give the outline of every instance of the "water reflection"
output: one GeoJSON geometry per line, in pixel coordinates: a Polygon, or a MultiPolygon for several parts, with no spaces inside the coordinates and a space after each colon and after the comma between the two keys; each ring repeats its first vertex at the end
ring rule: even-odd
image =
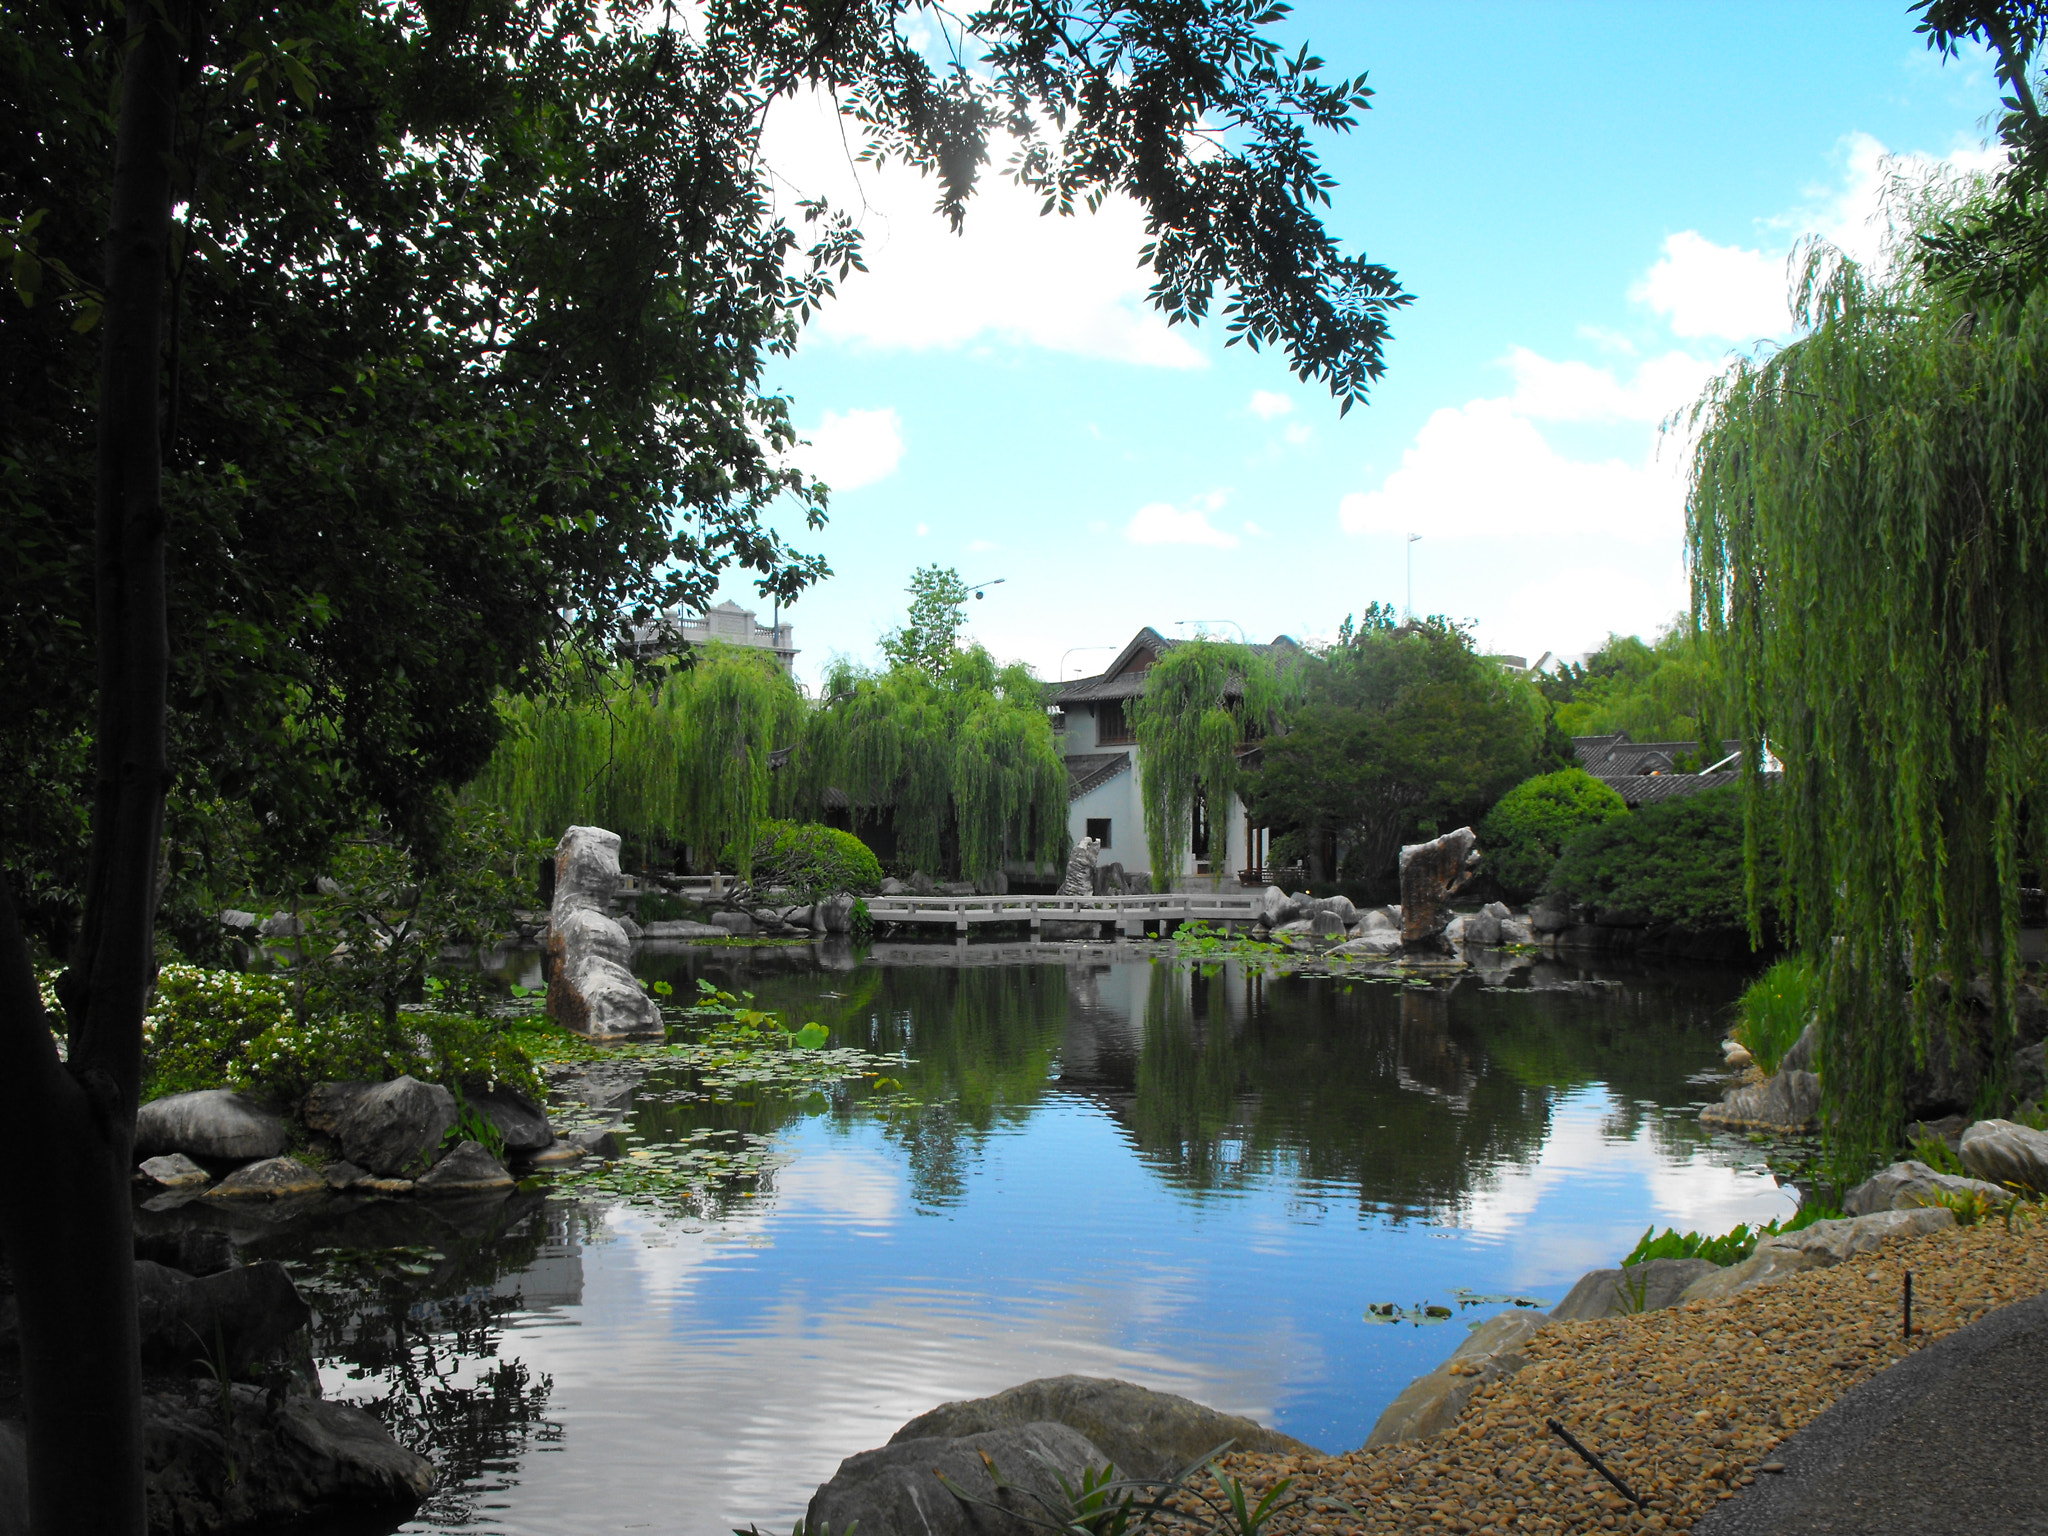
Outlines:
{"type": "Polygon", "coordinates": [[[835,1464],[934,1403],[1064,1371],[1119,1375],[1263,1418],[1330,1450],[1356,1446],[1386,1400],[1455,1347],[1454,1331],[1365,1327],[1366,1302],[1444,1297],[1452,1286],[1541,1294],[1623,1250],[1651,1219],[1721,1227],[1790,1207],[1742,1143],[1707,1139],[1688,1110],[1741,977],[1711,972],[1585,974],[1558,966],[1427,988],[1251,974],[1231,961],[1195,968],[1157,959],[1157,946],[1028,947],[1007,966],[942,946],[895,945],[873,953],[701,950],[642,956],[642,966],[686,990],[701,975],[896,1061],[903,1094],[881,1099],[859,1084],[799,1097],[750,1090],[703,1094],[685,1074],[650,1075],[621,1107],[641,1141],[678,1141],[709,1128],[771,1137],[780,1165],[674,1215],[526,1197],[471,1215],[387,1206],[243,1238],[245,1248],[294,1256],[325,1279],[317,1344],[331,1389],[369,1403],[444,1467],[443,1487],[416,1526],[520,1533],[634,1526],[703,1534],[791,1519],[835,1464]]]}

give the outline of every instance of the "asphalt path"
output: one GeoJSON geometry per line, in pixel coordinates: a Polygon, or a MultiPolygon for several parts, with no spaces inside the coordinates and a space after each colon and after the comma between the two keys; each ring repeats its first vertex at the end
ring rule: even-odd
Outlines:
{"type": "Polygon", "coordinates": [[[2000,1309],[1930,1345],[1855,1387],[1771,1454],[1785,1472],[1759,1475],[1754,1485],[1708,1512],[1694,1528],[1695,1536],[1994,1536],[2048,1532],[2048,1293],[2000,1309]]]}

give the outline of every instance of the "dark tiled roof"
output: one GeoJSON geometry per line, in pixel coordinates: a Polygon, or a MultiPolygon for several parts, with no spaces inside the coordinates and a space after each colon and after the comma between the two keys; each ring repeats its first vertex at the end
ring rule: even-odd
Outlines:
{"type": "Polygon", "coordinates": [[[1680,798],[1737,783],[1740,776],[1734,769],[1708,773],[1600,774],[1594,775],[1617,792],[1631,808],[1653,803],[1680,798]]]}
{"type": "MultiPolygon", "coordinates": [[[[1573,737],[1572,742],[1581,766],[1588,772],[1600,777],[1621,776],[1670,772],[1679,760],[1698,751],[1701,744],[1694,740],[1642,742],[1633,741],[1625,731],[1608,735],[1573,737]]],[[[1739,750],[1739,742],[1723,741],[1716,758],[1725,757],[1739,750]]]]}
{"type": "Polygon", "coordinates": [[[1131,768],[1131,754],[1127,752],[1107,752],[1101,753],[1068,755],[1065,760],[1069,781],[1069,799],[1076,799],[1131,768]]]}
{"type": "MultiPolygon", "coordinates": [[[[1101,700],[1126,699],[1143,694],[1148,669],[1125,672],[1141,651],[1150,652],[1155,661],[1185,642],[1166,638],[1148,626],[1139,631],[1104,672],[1063,685],[1055,696],[1055,703],[1062,707],[1101,700]]],[[[1251,645],[1247,648],[1257,654],[1281,657],[1300,651],[1299,644],[1282,634],[1269,643],[1251,645]]]]}

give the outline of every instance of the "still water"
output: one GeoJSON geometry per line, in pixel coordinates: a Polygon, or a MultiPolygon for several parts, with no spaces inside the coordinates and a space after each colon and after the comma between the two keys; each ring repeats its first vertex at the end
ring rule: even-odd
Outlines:
{"type": "Polygon", "coordinates": [[[1694,1120],[1741,975],[1723,971],[1586,971],[1544,964],[1499,984],[1412,986],[1249,975],[1234,961],[1197,968],[1123,951],[1070,952],[1062,962],[960,966],[950,950],[896,946],[833,966],[765,951],[683,951],[642,964],[687,987],[701,974],[834,1031],[834,1040],[891,1056],[915,1110],[878,1114],[853,1091],[716,1103],[636,1102],[630,1123],[652,1143],[714,1125],[768,1136],[768,1171],[684,1213],[528,1194],[481,1212],[443,1214],[385,1206],[253,1247],[326,1267],[317,1346],[328,1393],[369,1403],[443,1467],[443,1485],[406,1531],[724,1533],[737,1525],[786,1530],[838,1462],[935,1404],[1062,1372],[1114,1375],[1252,1416],[1333,1452],[1356,1448],[1387,1401],[1501,1304],[1476,1305],[1439,1327],[1368,1325],[1369,1303],[1452,1303],[1456,1289],[1553,1301],[1584,1269],[1615,1262],[1649,1223],[1715,1231],[1796,1207],[1746,1143],[1705,1135],[1694,1120]]]}

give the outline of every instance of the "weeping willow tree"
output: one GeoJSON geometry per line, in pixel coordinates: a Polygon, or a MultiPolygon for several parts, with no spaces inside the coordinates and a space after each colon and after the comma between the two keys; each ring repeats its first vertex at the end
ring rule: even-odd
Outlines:
{"type": "Polygon", "coordinates": [[[801,741],[806,703],[770,652],[713,643],[682,662],[619,666],[585,678],[570,691],[545,697],[505,699],[508,733],[484,771],[466,791],[471,799],[502,808],[521,831],[549,836],[574,823],[602,825],[629,837],[681,842],[716,853],[730,845],[739,874],[747,877],[758,828],[781,808],[769,754],[801,741]]]}
{"type": "Polygon", "coordinates": [[[874,673],[842,660],[834,665],[808,727],[792,785],[802,811],[819,814],[827,788],[844,791],[858,820],[892,811],[900,861],[928,871],[953,868],[977,883],[989,883],[1008,862],[1059,863],[1066,855],[1066,772],[1043,702],[1043,686],[1022,666],[1001,667],[979,646],[955,652],[936,673],[913,663],[874,673]]]}
{"type": "Polygon", "coordinates": [[[1144,692],[1131,703],[1130,717],[1139,752],[1140,790],[1148,849],[1156,883],[1169,884],[1191,842],[1196,800],[1221,811],[1248,781],[1242,755],[1244,744],[1269,730],[1284,698],[1283,681],[1270,660],[1248,646],[1200,638],[1170,648],[1147,672],[1144,692]]]}
{"type": "Polygon", "coordinates": [[[1834,1152],[1849,1165],[1889,1153],[1903,1127],[1905,1078],[1939,1029],[1986,1066],[1980,1110],[2003,1098],[2011,1053],[2022,851],[2042,867],[2044,728],[2048,728],[2048,295],[1973,306],[1930,283],[1910,260],[1881,278],[1817,247],[1796,295],[1803,337],[1771,357],[1735,364],[1694,408],[1697,443],[1687,517],[1696,618],[1722,642],[1745,740],[1751,923],[1758,924],[1757,856],[1766,817],[1780,818],[1785,858],[1780,910],[1818,970],[1826,1125],[1834,1152]],[[1992,1017],[1987,1035],[1963,1018],[1963,983],[1987,978],[1992,1017]],[[1784,767],[1782,793],[1765,794],[1754,763],[1765,736],[1784,767]]]}

